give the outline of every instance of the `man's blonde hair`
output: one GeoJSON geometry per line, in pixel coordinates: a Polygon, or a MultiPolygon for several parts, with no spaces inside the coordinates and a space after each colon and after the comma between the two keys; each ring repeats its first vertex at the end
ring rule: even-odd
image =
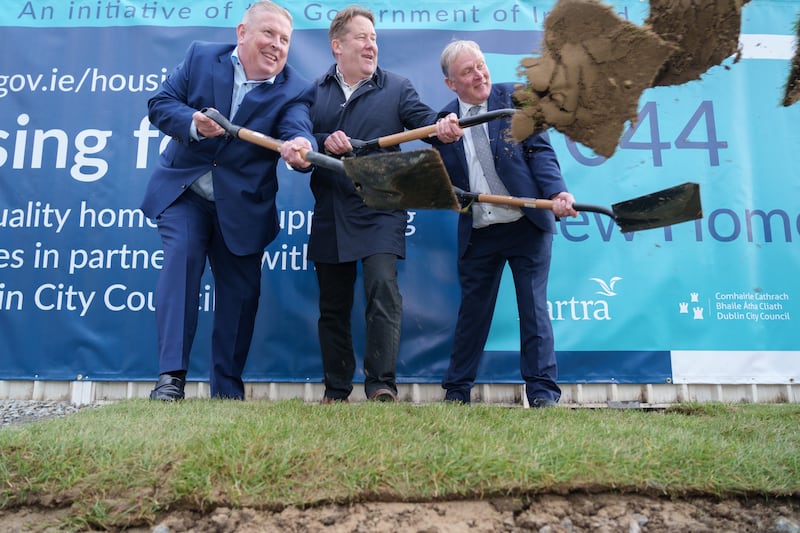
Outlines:
{"type": "Polygon", "coordinates": [[[289,11],[283,7],[269,0],[260,0],[253,3],[244,13],[241,23],[247,25],[252,19],[252,17],[255,12],[268,11],[281,15],[288,19],[290,25],[293,24],[293,18],[289,11]]]}

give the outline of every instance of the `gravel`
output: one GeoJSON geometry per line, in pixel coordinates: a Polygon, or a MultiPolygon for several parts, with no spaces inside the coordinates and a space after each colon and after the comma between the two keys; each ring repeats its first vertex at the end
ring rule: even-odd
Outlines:
{"type": "Polygon", "coordinates": [[[63,417],[74,413],[89,406],[78,406],[65,401],[8,400],[0,400],[0,428],[16,426],[29,422],[50,418],[54,418],[63,417]]]}

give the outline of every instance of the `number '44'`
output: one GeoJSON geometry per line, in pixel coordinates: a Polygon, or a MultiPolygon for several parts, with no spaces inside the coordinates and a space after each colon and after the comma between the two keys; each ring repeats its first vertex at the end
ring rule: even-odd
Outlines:
{"type": "MultiPolygon", "coordinates": [[[[688,121],[675,140],[675,147],[679,149],[695,149],[708,151],[710,166],[719,166],[719,150],[727,148],[729,143],[718,140],[714,115],[713,102],[703,100],[688,121]],[[695,139],[704,137],[706,140],[689,140],[693,133],[695,139]]],[[[652,153],[653,163],[656,167],[662,166],[662,151],[670,148],[670,143],[661,141],[657,107],[655,102],[648,102],[640,110],[636,123],[629,128],[622,136],[619,146],[624,149],[648,150],[652,153]],[[649,130],[649,142],[632,141],[637,132],[646,128],[649,130]]]]}

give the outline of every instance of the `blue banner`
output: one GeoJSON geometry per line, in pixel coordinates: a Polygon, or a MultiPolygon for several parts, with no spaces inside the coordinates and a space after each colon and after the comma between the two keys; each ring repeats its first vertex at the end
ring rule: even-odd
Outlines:
{"type": "MultiPolygon", "coordinates": [[[[570,189],[580,202],[609,205],[689,181],[700,183],[704,218],[666,228],[622,235],[609,217],[588,213],[559,222],[548,296],[562,381],[626,383],[735,382],[792,383],[800,374],[800,344],[792,323],[800,318],[800,249],[800,186],[795,161],[800,145],[800,107],[780,107],[794,44],[792,22],[797,19],[798,2],[753,0],[743,8],[740,58],[730,58],[692,83],[646,90],[640,99],[638,122],[628,125],[615,155],[607,160],[556,132],[550,134],[570,189]]],[[[0,239],[0,379],[97,380],[125,381],[154,380],[157,370],[153,293],[163,258],[156,227],[137,210],[153,164],[168,139],[148,123],[146,103],[195,39],[233,42],[234,29],[249,1],[101,0],[61,2],[6,0],[0,18],[0,239]]],[[[453,38],[472,38],[483,46],[495,82],[517,80],[520,59],[536,54],[551,1],[491,1],[472,4],[443,0],[423,2],[363,2],[376,13],[381,66],[409,77],[427,103],[437,109],[455,96],[443,83],[438,52],[453,38]]],[[[264,252],[262,293],[257,328],[244,378],[251,381],[322,381],[322,370],[316,334],[317,290],[313,266],[305,257],[313,205],[306,175],[283,170],[278,198],[283,232],[264,252]]],[[[408,254],[399,269],[405,309],[398,372],[399,382],[438,382],[447,365],[459,299],[455,262],[455,213],[439,211],[409,211],[408,254]]],[[[351,1],[287,3],[295,24],[289,62],[312,80],[333,62],[326,32],[333,14],[351,1]]],[[[479,380],[486,382],[519,382],[517,309],[510,272],[505,275],[479,380]]],[[[201,318],[189,378],[207,377],[214,285],[209,273],[201,291],[201,318]]],[[[634,0],[609,3],[620,16],[639,24],[647,18],[647,4],[634,0]]],[[[363,296],[358,293],[353,323],[357,354],[363,354],[363,296]]]]}

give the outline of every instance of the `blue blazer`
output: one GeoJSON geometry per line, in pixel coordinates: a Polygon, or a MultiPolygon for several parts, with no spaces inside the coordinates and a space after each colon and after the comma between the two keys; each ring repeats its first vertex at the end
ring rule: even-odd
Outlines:
{"type": "MultiPolygon", "coordinates": [[[[567,191],[556,155],[545,132],[532,135],[521,143],[514,142],[510,135],[510,118],[502,118],[488,122],[489,138],[497,172],[511,195],[546,199],[560,192],[567,191]]],[[[449,144],[433,143],[440,153],[453,185],[466,191],[470,191],[468,172],[463,140],[449,144]]],[[[488,110],[516,107],[512,99],[515,83],[493,84],[488,101],[488,110]]],[[[555,233],[555,218],[551,210],[523,208],[524,215],[543,232],[555,233]]],[[[459,216],[458,231],[459,258],[463,256],[469,242],[472,229],[472,214],[470,209],[459,216]]],[[[454,99],[441,110],[440,117],[452,113],[460,114],[458,100],[454,99]]]]}
{"type": "MultiPolygon", "coordinates": [[[[311,260],[324,263],[339,263],[359,260],[377,253],[391,253],[403,258],[405,254],[405,235],[407,214],[405,210],[377,210],[367,207],[348,176],[318,167],[312,173],[310,186],[315,198],[315,203],[308,255],[311,260]]],[[[417,92],[409,80],[379,67],[370,80],[356,90],[347,102],[335,76],[335,64],[315,82],[315,95],[311,113],[317,142],[321,147],[332,132],[342,130],[352,138],[368,140],[436,123],[437,112],[421,102],[417,92]]],[[[383,148],[379,151],[398,151],[399,146],[383,148]]],[[[358,152],[357,157],[370,155],[358,152]]]]}
{"type": "MultiPolygon", "coordinates": [[[[275,202],[278,185],[276,170],[280,154],[243,140],[224,137],[194,141],[189,138],[192,113],[205,107],[213,107],[229,118],[232,103],[233,83],[232,44],[194,42],[190,46],[183,61],[163,84],[161,90],[148,101],[149,121],[172,139],[160,156],[145,193],[141,208],[147,217],[154,219],[191,186],[197,178],[211,170],[214,189],[216,210],[223,237],[229,250],[236,255],[259,253],[274,239],[280,230],[275,202]]],[[[287,64],[272,84],[262,84],[247,93],[231,122],[282,140],[302,135],[314,142],[309,114],[312,86],[287,64]]]]}

